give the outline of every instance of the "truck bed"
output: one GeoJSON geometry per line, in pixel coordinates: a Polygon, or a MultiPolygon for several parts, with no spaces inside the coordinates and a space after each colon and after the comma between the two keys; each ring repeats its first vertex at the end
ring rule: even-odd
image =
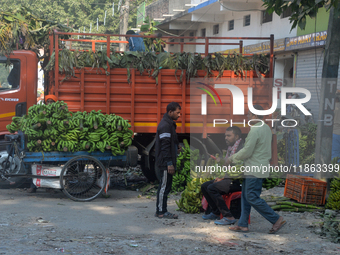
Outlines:
{"type": "MultiPolygon", "coordinates": [[[[191,87],[190,82],[187,82],[184,74],[182,82],[177,81],[175,75],[175,70],[170,69],[160,70],[158,77],[158,85],[156,85],[156,81],[145,72],[141,75],[136,69],[131,69],[131,83],[129,84],[127,80],[127,70],[119,68],[111,69],[110,74],[106,75],[104,69],[90,68],[85,68],[75,71],[75,77],[66,80],[64,75],[59,75],[55,86],[51,86],[50,90],[61,100],[67,103],[71,111],[81,111],[102,110],[103,113],[113,113],[121,116],[125,119],[128,119],[132,126],[133,131],[137,133],[156,133],[157,126],[166,111],[167,104],[173,101],[180,103],[182,110],[182,115],[177,124],[177,133],[224,133],[226,126],[212,127],[213,119],[225,116],[225,119],[241,122],[246,119],[246,115],[232,116],[232,103],[233,99],[229,90],[225,89],[216,89],[223,103],[223,108],[218,108],[208,107],[210,110],[205,121],[201,113],[201,103],[200,98],[203,91],[190,89],[196,87],[191,87]]],[[[259,103],[265,107],[270,108],[272,99],[272,87],[260,82],[254,71],[247,71],[247,77],[237,77],[233,71],[224,71],[222,78],[227,79],[230,83],[239,87],[246,97],[248,87],[256,87],[253,91],[254,104],[259,103]]],[[[202,78],[206,75],[206,71],[198,71],[198,76],[202,78]]],[[[243,132],[248,132],[249,128],[239,125],[243,132]]],[[[247,114],[247,100],[245,97],[245,114],[247,114]]],[[[214,103],[208,96],[208,104],[214,104],[214,103]]],[[[177,77],[180,78],[180,71],[177,71],[177,77]]],[[[219,74],[214,72],[215,77],[219,74]]]]}

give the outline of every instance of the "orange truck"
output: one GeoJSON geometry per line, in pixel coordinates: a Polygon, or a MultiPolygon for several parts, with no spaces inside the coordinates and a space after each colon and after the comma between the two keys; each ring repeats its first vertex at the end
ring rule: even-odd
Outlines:
{"type": "MultiPolygon", "coordinates": [[[[133,145],[137,147],[142,169],[146,177],[151,180],[155,179],[154,168],[154,145],[157,126],[166,111],[167,104],[173,101],[180,103],[182,110],[177,125],[177,131],[180,139],[190,139],[191,146],[199,149],[203,157],[207,158],[209,154],[220,153],[225,144],[224,139],[225,125],[213,127],[213,114],[202,116],[199,99],[203,91],[197,92],[197,99],[193,103],[190,83],[184,78],[179,83],[175,76],[175,70],[167,69],[159,70],[157,86],[155,80],[146,73],[140,74],[136,69],[131,69],[131,83],[127,82],[127,70],[122,68],[112,68],[108,65],[107,73],[91,68],[84,68],[75,70],[75,77],[64,79],[66,75],[59,73],[58,62],[58,54],[55,54],[55,69],[45,76],[45,95],[52,94],[68,104],[69,110],[74,111],[83,111],[100,110],[105,114],[114,113],[121,116],[129,121],[135,134],[133,145]]],[[[37,103],[38,58],[34,52],[22,50],[15,51],[9,56],[12,63],[11,67],[6,65],[7,57],[0,57],[0,81],[2,85],[0,89],[0,138],[9,133],[5,126],[10,123],[13,116],[21,116],[27,113],[29,107],[37,103]],[[10,74],[17,76],[17,81],[11,81],[10,74]],[[3,86],[11,82],[10,86],[3,86]]],[[[266,109],[271,108],[272,96],[272,87],[262,83],[254,84],[257,76],[255,71],[247,71],[247,77],[239,77],[232,71],[225,70],[221,78],[238,78],[232,82],[246,95],[248,87],[254,87],[253,98],[254,103],[259,103],[266,109]]],[[[242,53],[243,40],[270,40],[271,44],[270,59],[270,72],[268,77],[273,77],[273,36],[265,38],[193,37],[204,41],[195,44],[205,44],[205,55],[209,52],[209,45],[238,45],[242,53]],[[215,39],[239,41],[236,43],[213,43],[215,39]]],[[[247,119],[245,115],[234,116],[232,112],[232,94],[228,90],[216,89],[223,103],[223,111],[219,114],[224,114],[226,119],[242,120],[247,119]]],[[[62,33],[54,31],[54,35],[50,35],[50,55],[59,48],[60,40],[58,36],[68,34],[74,37],[83,33],[62,33]]],[[[110,37],[115,35],[95,35],[107,37],[107,49],[110,49],[110,37]]],[[[242,133],[246,134],[250,128],[241,126],[242,133]]],[[[205,71],[198,71],[198,77],[205,77],[205,71]]],[[[182,52],[185,44],[184,40],[180,42],[182,52]]],[[[208,104],[215,104],[209,97],[208,104]]],[[[245,102],[245,113],[247,113],[247,103],[245,102]]],[[[191,39],[186,44],[194,44],[191,39]]],[[[74,38],[69,41],[79,41],[74,38]]],[[[189,36],[181,39],[190,39],[189,36]]],[[[218,72],[213,72],[216,77],[218,72]]],[[[108,57],[111,51],[107,51],[108,57]]],[[[163,37],[167,40],[171,38],[163,37]]]]}

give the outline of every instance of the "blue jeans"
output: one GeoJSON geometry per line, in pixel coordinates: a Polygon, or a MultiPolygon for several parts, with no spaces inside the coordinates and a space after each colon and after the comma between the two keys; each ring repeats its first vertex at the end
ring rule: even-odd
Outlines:
{"type": "Polygon", "coordinates": [[[331,158],[333,161],[333,158],[338,157],[340,157],[340,135],[333,134],[332,145],[332,154],[331,158]]]}
{"type": "Polygon", "coordinates": [[[260,196],[262,189],[262,184],[263,180],[259,178],[244,178],[242,185],[241,208],[241,214],[240,218],[238,222],[238,226],[243,227],[248,227],[248,221],[251,210],[251,206],[252,207],[272,224],[276,223],[280,216],[276,213],[274,211],[264,200],[260,198],[260,196]]]}

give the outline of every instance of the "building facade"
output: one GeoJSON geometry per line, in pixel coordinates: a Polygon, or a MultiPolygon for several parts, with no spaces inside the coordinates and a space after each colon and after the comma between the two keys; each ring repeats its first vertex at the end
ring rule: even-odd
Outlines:
{"type": "MultiPolygon", "coordinates": [[[[263,2],[259,0],[184,0],[180,1],[176,0],[169,1],[158,0],[165,5],[168,3],[168,13],[154,14],[153,19],[160,20],[159,30],[165,35],[208,37],[268,37],[274,33],[274,53],[275,57],[274,70],[274,80],[273,85],[279,88],[278,98],[280,106],[280,90],[282,86],[302,87],[308,89],[312,95],[311,100],[304,105],[313,113],[314,121],[318,119],[323,58],[327,33],[329,14],[324,8],[320,8],[316,19],[308,19],[305,31],[298,28],[291,29],[289,18],[291,13],[288,9],[280,16],[273,14],[268,14],[262,6],[263,2]]],[[[249,54],[254,53],[269,53],[269,41],[253,40],[243,40],[243,53],[249,54]]],[[[239,47],[230,45],[210,45],[209,53],[217,52],[230,53],[239,52],[239,47]]],[[[204,53],[205,45],[185,45],[182,51],[204,53]]],[[[178,52],[182,49],[179,44],[168,44],[167,51],[178,52]]],[[[173,42],[193,42],[202,43],[206,40],[198,39],[174,39],[173,42]]],[[[209,40],[217,43],[226,42],[221,40],[209,40]]],[[[229,42],[240,42],[237,40],[229,42]]],[[[148,13],[148,6],[145,11],[148,13]]]]}

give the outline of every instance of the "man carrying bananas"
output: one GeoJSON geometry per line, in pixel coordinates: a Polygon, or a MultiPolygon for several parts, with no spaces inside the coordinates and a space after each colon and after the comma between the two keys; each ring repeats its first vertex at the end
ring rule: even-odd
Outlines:
{"type": "Polygon", "coordinates": [[[177,154],[179,149],[179,143],[177,138],[176,129],[176,125],[175,121],[180,117],[180,112],[181,108],[179,104],[175,102],[172,102],[167,105],[166,112],[163,117],[157,128],[155,148],[156,158],[156,171],[158,171],[159,180],[159,184],[157,193],[157,197],[156,212],[155,216],[159,218],[176,219],[178,218],[178,215],[167,212],[167,197],[171,189],[172,185],[172,178],[175,173],[176,169],[177,154]]]}
{"type": "MultiPolygon", "coordinates": [[[[270,127],[262,121],[263,116],[254,114],[249,110],[247,117],[252,126],[245,141],[244,148],[227,159],[226,165],[235,161],[244,160],[244,169],[250,169],[253,171],[244,171],[244,177],[242,184],[241,209],[241,216],[236,226],[229,227],[230,230],[240,232],[249,232],[248,223],[249,215],[252,207],[266,219],[273,224],[272,228],[269,232],[269,234],[273,234],[280,230],[286,223],[283,219],[283,217],[278,215],[260,196],[262,189],[262,183],[264,179],[269,177],[269,172],[260,170],[262,166],[268,166],[271,158],[271,151],[272,133],[270,127]]],[[[263,111],[263,107],[259,105],[254,105],[254,109],[257,111],[263,111]]]]}
{"type": "MultiPolygon", "coordinates": [[[[214,224],[223,225],[227,225],[234,224],[236,220],[231,213],[224,200],[222,196],[223,195],[234,192],[241,191],[240,182],[237,180],[234,181],[225,174],[224,178],[217,178],[214,180],[206,182],[201,185],[201,188],[203,195],[208,202],[209,208],[207,212],[211,211],[210,214],[206,214],[201,217],[205,220],[216,220],[214,224]],[[219,220],[221,213],[223,218],[219,220]]],[[[240,128],[236,126],[232,126],[227,128],[225,134],[225,140],[228,147],[226,156],[224,159],[225,162],[229,157],[243,148],[244,142],[241,136],[241,132],[240,128]]]]}

